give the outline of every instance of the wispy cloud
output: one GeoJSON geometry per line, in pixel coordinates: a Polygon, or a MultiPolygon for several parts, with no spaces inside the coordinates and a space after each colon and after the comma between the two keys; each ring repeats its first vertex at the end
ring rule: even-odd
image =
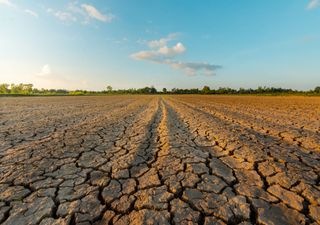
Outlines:
{"type": "Polygon", "coordinates": [[[171,68],[181,70],[188,75],[192,76],[199,75],[206,75],[210,76],[215,75],[215,70],[222,68],[220,65],[214,65],[209,63],[203,62],[185,62],[173,59],[177,56],[182,54],[186,52],[186,48],[180,41],[171,47],[168,47],[168,43],[176,39],[178,34],[171,34],[164,38],[147,42],[150,49],[148,50],[141,51],[131,54],[130,57],[136,60],[143,60],[159,64],[169,65],[171,68]]]}
{"type": "MultiPolygon", "coordinates": [[[[148,59],[144,59],[157,64],[162,64],[170,66],[173,69],[181,70],[186,74],[190,76],[202,75],[211,76],[215,75],[217,70],[222,68],[222,66],[218,65],[216,65],[204,62],[185,62],[176,60],[161,58],[146,58],[148,59]]],[[[143,60],[143,59],[139,59],[139,60],[143,60]]]]}
{"type": "Polygon", "coordinates": [[[62,10],[55,10],[51,8],[47,8],[47,12],[62,21],[69,23],[75,22],[79,22],[83,24],[89,24],[91,19],[97,20],[101,22],[108,23],[112,22],[112,21],[115,17],[114,15],[110,13],[108,14],[104,14],[98,10],[98,9],[91,5],[87,4],[83,4],[79,5],[79,3],[75,1],[67,4],[67,6],[62,10]]]}
{"type": "Polygon", "coordinates": [[[15,12],[22,13],[35,17],[38,17],[38,14],[34,11],[30,9],[22,7],[22,6],[17,5],[13,3],[11,2],[13,1],[7,0],[0,0],[0,6],[1,4],[11,8],[15,10],[15,12]]]}
{"type": "Polygon", "coordinates": [[[47,12],[50,14],[54,16],[60,20],[66,22],[76,22],[77,20],[77,19],[72,13],[64,11],[57,10],[51,9],[53,8],[49,8],[48,7],[47,12]]]}
{"type": "Polygon", "coordinates": [[[167,43],[174,40],[178,37],[179,33],[172,33],[170,34],[166,37],[162,38],[158,40],[153,40],[148,42],[149,47],[152,48],[157,48],[162,47],[167,45],[167,43]]]}
{"type": "Polygon", "coordinates": [[[176,61],[172,61],[168,63],[170,64],[172,68],[176,69],[180,69],[184,71],[187,74],[191,76],[194,76],[198,74],[202,74],[204,75],[211,76],[215,75],[215,71],[222,68],[223,67],[219,65],[215,65],[203,62],[186,62],[176,61]]]}
{"type": "Polygon", "coordinates": [[[93,6],[88,4],[82,4],[81,6],[85,11],[88,15],[90,17],[96,19],[100,21],[109,23],[114,19],[114,15],[112,14],[103,14],[93,6]]]}
{"type": "Polygon", "coordinates": [[[25,9],[24,12],[34,17],[38,17],[38,14],[32,10],[28,9],[25,9]]]}
{"type": "Polygon", "coordinates": [[[15,5],[9,0],[0,0],[0,4],[7,5],[5,6],[11,7],[15,7],[15,5]]]}
{"type": "Polygon", "coordinates": [[[310,0],[306,8],[309,10],[310,10],[320,7],[320,0],[310,0]]]}

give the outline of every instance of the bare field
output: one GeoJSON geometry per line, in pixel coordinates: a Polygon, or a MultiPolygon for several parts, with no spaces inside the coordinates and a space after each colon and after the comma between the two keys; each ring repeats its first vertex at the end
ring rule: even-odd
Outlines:
{"type": "Polygon", "coordinates": [[[197,96],[115,96],[111,97],[45,97],[23,98],[0,98],[0,224],[26,224],[83,224],[243,224],[320,224],[320,97],[261,97],[197,96]]]}

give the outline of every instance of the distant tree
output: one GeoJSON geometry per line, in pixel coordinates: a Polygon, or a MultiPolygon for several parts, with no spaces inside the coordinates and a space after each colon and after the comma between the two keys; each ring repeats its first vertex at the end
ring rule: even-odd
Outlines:
{"type": "Polygon", "coordinates": [[[133,92],[135,94],[156,94],[157,92],[156,88],[152,86],[150,87],[146,87],[139,89],[135,90],[134,88],[133,92]]]}
{"type": "Polygon", "coordinates": [[[106,86],[107,92],[110,92],[108,93],[112,92],[113,89],[112,86],[108,85],[107,88],[106,86]]]}
{"type": "Polygon", "coordinates": [[[10,86],[10,93],[13,94],[19,94],[21,92],[20,85],[16,85],[12,83],[10,86]]]}
{"type": "Polygon", "coordinates": [[[156,94],[157,92],[156,88],[153,86],[151,86],[150,91],[151,94],[156,94]]]}
{"type": "Polygon", "coordinates": [[[209,94],[210,92],[210,87],[208,86],[204,86],[202,89],[202,93],[205,94],[209,94]]]}
{"type": "Polygon", "coordinates": [[[87,92],[83,90],[77,90],[69,92],[70,95],[83,95],[87,92]]]}
{"type": "Polygon", "coordinates": [[[22,84],[22,94],[32,94],[33,90],[33,84],[22,84]]]}
{"type": "MultiPolygon", "coordinates": [[[[3,83],[4,84],[0,84],[0,94],[38,95],[94,95],[98,94],[98,95],[110,92],[117,94],[156,94],[157,90],[154,86],[141,88],[137,89],[136,88],[124,89],[113,90],[110,85],[106,87],[106,90],[102,91],[96,91],[78,90],[70,91],[62,89],[42,89],[33,88],[33,84],[11,84],[11,85],[3,83]]],[[[250,88],[246,89],[246,88],[233,89],[229,87],[220,87],[217,89],[212,89],[208,86],[204,86],[201,90],[197,88],[185,89],[173,88],[169,93],[176,94],[253,94],[272,95],[293,94],[297,94],[320,95],[320,85],[311,90],[307,91],[302,91],[290,89],[286,89],[278,87],[271,87],[261,86],[255,89],[250,88]]],[[[163,88],[161,93],[168,93],[168,89],[163,88]]]]}
{"type": "Polygon", "coordinates": [[[0,84],[0,93],[2,94],[6,94],[10,93],[9,86],[9,84],[3,83],[5,84],[0,84]]]}
{"type": "Polygon", "coordinates": [[[15,84],[11,84],[10,87],[10,93],[13,94],[32,94],[33,89],[33,85],[31,84],[25,84],[21,83],[16,85],[15,84]]]}
{"type": "Polygon", "coordinates": [[[264,93],[265,92],[265,88],[264,88],[260,86],[259,86],[257,90],[255,90],[259,93],[264,93]]]}
{"type": "Polygon", "coordinates": [[[64,89],[58,89],[57,88],[56,93],[61,94],[68,94],[68,91],[64,89]]]}
{"type": "Polygon", "coordinates": [[[240,94],[244,94],[248,91],[247,90],[243,88],[239,88],[238,93],[240,94]]]}
{"type": "Polygon", "coordinates": [[[167,89],[165,88],[163,88],[162,91],[163,93],[167,93],[167,89]]]}

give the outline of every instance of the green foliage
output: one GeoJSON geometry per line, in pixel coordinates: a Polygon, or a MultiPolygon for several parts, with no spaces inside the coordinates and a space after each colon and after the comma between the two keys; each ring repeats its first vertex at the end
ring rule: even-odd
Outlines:
{"type": "Polygon", "coordinates": [[[259,87],[255,89],[248,88],[250,89],[241,88],[237,90],[227,87],[220,87],[217,89],[212,89],[208,86],[204,86],[201,90],[196,88],[190,89],[185,89],[173,88],[170,92],[165,88],[162,89],[162,92],[158,92],[154,86],[137,89],[133,88],[129,89],[122,89],[114,90],[110,85],[106,87],[106,90],[102,91],[98,91],[76,90],[70,91],[63,89],[41,89],[33,88],[33,84],[8,84],[4,83],[0,85],[0,95],[93,95],[116,94],[157,94],[161,93],[168,94],[217,94],[215,95],[224,94],[232,94],[269,95],[286,95],[290,94],[299,95],[320,95],[320,86],[315,87],[313,90],[307,91],[300,91],[296,90],[279,88],[269,87],[259,87]]]}
{"type": "Polygon", "coordinates": [[[202,90],[202,93],[205,94],[210,94],[210,87],[208,86],[204,86],[202,90]]]}
{"type": "Polygon", "coordinates": [[[108,93],[119,94],[156,94],[158,93],[156,88],[152,86],[150,87],[146,87],[138,89],[125,89],[113,90],[112,92],[108,92],[108,93]]]}
{"type": "MultiPolygon", "coordinates": [[[[33,85],[31,84],[23,84],[22,83],[15,85],[16,84],[11,84],[10,87],[10,94],[14,94],[29,95],[33,93],[33,85]]],[[[5,83],[4,85],[6,85],[5,83]]]]}
{"type": "Polygon", "coordinates": [[[167,93],[167,89],[165,88],[163,88],[162,91],[165,95],[167,93]]]}
{"type": "Polygon", "coordinates": [[[84,95],[88,92],[86,91],[80,90],[74,90],[76,91],[71,91],[70,90],[69,95],[84,95]]]}
{"type": "Polygon", "coordinates": [[[10,92],[9,88],[9,84],[0,84],[0,94],[9,94],[10,92]]]}
{"type": "Polygon", "coordinates": [[[173,88],[170,93],[175,94],[199,94],[202,92],[198,89],[183,89],[173,88]]]}
{"type": "Polygon", "coordinates": [[[106,86],[107,92],[111,93],[113,89],[112,86],[108,85],[107,88],[106,86]]]}

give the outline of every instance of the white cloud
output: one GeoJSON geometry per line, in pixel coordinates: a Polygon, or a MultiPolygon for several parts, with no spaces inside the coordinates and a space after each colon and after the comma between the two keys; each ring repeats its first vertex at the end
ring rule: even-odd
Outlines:
{"type": "Polygon", "coordinates": [[[139,51],[141,52],[134,53],[130,55],[130,57],[136,60],[153,60],[153,58],[156,58],[158,54],[157,53],[156,51],[139,51]]]}
{"type": "Polygon", "coordinates": [[[311,10],[316,8],[320,7],[320,0],[310,0],[310,1],[307,6],[307,9],[311,10]]]}
{"type": "Polygon", "coordinates": [[[0,4],[1,4],[5,5],[9,7],[14,7],[15,5],[13,3],[12,4],[10,0],[0,0],[0,4]]]}
{"type": "Polygon", "coordinates": [[[25,8],[21,7],[18,5],[13,4],[10,0],[0,0],[0,6],[1,4],[12,8],[17,11],[15,12],[21,13],[25,13],[34,17],[38,17],[38,14],[32,10],[25,8]]]}
{"type": "Polygon", "coordinates": [[[99,20],[103,22],[107,22],[109,23],[114,19],[114,15],[110,14],[107,15],[103,14],[97,10],[94,6],[87,4],[82,4],[81,6],[86,12],[89,16],[95,19],[99,20]]]}
{"type": "Polygon", "coordinates": [[[80,14],[84,16],[86,15],[86,14],[82,8],[78,5],[78,2],[74,1],[70,2],[69,2],[66,8],[69,11],[75,14],[80,14]]]}
{"type": "Polygon", "coordinates": [[[170,48],[166,46],[161,47],[158,51],[160,54],[167,56],[172,56],[184,53],[186,50],[186,49],[183,44],[179,42],[180,43],[178,43],[174,46],[171,48],[170,48]]]}
{"type": "Polygon", "coordinates": [[[148,46],[152,49],[138,52],[131,55],[130,57],[136,60],[144,60],[159,64],[169,65],[171,68],[181,70],[188,75],[192,76],[199,75],[206,75],[210,76],[215,75],[215,70],[222,68],[221,66],[217,65],[210,64],[205,62],[184,62],[176,60],[173,60],[173,58],[179,55],[184,53],[186,50],[185,46],[180,42],[179,42],[172,47],[168,47],[167,44],[170,41],[175,37],[169,35],[168,37],[153,41],[148,42],[148,46]],[[157,47],[159,49],[153,49],[157,47]]]}
{"type": "Polygon", "coordinates": [[[83,24],[89,24],[91,19],[95,19],[104,22],[109,23],[113,20],[115,16],[111,14],[103,14],[97,9],[93,6],[88,4],[84,4],[80,5],[77,1],[73,1],[73,2],[68,3],[64,10],[56,10],[49,8],[47,10],[48,13],[58,18],[59,20],[67,22],[76,22],[78,21],[83,24]]]}
{"type": "Polygon", "coordinates": [[[172,33],[167,36],[167,37],[159,39],[160,40],[153,40],[149,42],[148,43],[149,47],[152,48],[157,48],[162,47],[167,45],[167,43],[175,39],[176,39],[179,34],[177,33],[172,33]]]}
{"type": "Polygon", "coordinates": [[[167,58],[172,57],[177,55],[182,54],[186,51],[186,49],[183,44],[179,42],[174,46],[170,48],[171,47],[164,46],[158,49],[159,50],[142,51],[132,54],[131,57],[137,60],[155,60],[158,58],[167,58]]]}
{"type": "Polygon", "coordinates": [[[211,76],[215,75],[215,71],[218,69],[221,69],[222,67],[218,65],[215,65],[203,62],[189,62],[171,61],[166,62],[173,68],[176,69],[180,69],[184,71],[186,73],[191,76],[194,76],[198,74],[202,74],[204,75],[211,76]]]}
{"type": "Polygon", "coordinates": [[[50,15],[51,14],[57,18],[62,21],[68,22],[69,21],[73,22],[77,21],[77,18],[71,13],[64,11],[57,10],[57,11],[54,10],[50,8],[48,8],[47,11],[50,15]]]}
{"type": "Polygon", "coordinates": [[[43,77],[44,77],[48,76],[52,74],[52,72],[51,68],[49,64],[45,64],[41,69],[41,71],[36,75],[43,77]]]}
{"type": "Polygon", "coordinates": [[[38,17],[38,14],[35,12],[29,9],[25,9],[24,12],[34,17],[38,17]]]}

